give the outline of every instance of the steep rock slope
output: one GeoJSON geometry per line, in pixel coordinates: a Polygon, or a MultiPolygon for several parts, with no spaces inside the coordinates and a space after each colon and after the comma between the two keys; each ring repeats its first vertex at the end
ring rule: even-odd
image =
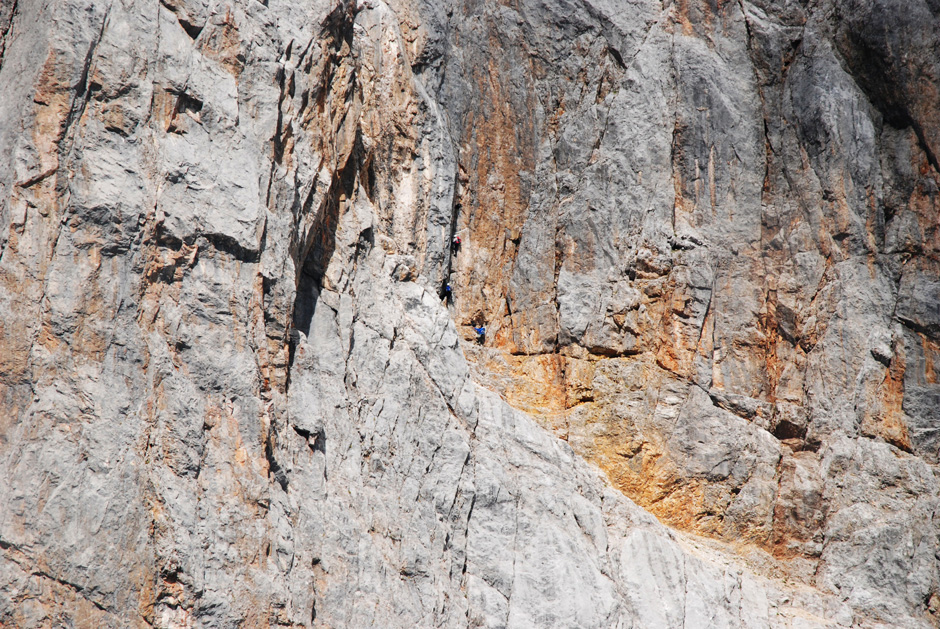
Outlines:
{"type": "Polygon", "coordinates": [[[0,617],[11,626],[862,626],[932,627],[938,609],[936,504],[938,320],[935,5],[923,2],[901,13],[895,3],[630,2],[389,3],[19,0],[0,8],[0,247],[0,617]],[[615,486],[670,524],[719,539],[713,542],[666,529],[615,486]],[[468,344],[471,322],[489,326],[487,346],[468,344]],[[456,295],[450,308],[438,293],[449,281],[456,295]],[[455,232],[465,243],[455,255],[448,245],[455,232]],[[569,443],[539,428],[526,411],[569,443]]]}
{"type": "MultiPolygon", "coordinates": [[[[488,322],[493,350],[471,352],[480,379],[570,442],[576,451],[601,466],[620,489],[670,524],[734,541],[748,541],[789,560],[792,577],[841,593],[856,605],[887,621],[905,608],[935,608],[937,432],[940,404],[936,370],[938,313],[936,107],[938,24],[936,4],[876,2],[577,3],[558,8],[523,2],[509,10],[485,6],[455,27],[455,41],[476,40],[442,62],[443,94],[472,92],[492,121],[502,111],[524,121],[494,144],[468,143],[459,161],[468,171],[457,222],[467,250],[455,262],[458,324],[488,322]],[[541,52],[494,74],[508,79],[496,88],[461,67],[486,67],[530,50],[541,52]],[[870,594],[889,584],[904,592],[895,605],[870,594]]],[[[477,132],[473,113],[456,110],[456,134],[477,132]]]]}

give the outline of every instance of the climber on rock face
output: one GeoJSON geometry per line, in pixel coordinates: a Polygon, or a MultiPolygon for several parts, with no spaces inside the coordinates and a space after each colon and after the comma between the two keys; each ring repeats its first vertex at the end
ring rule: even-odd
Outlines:
{"type": "Polygon", "coordinates": [[[477,335],[477,342],[482,345],[485,341],[486,329],[484,325],[480,327],[473,327],[477,335]]]}
{"type": "Polygon", "coordinates": [[[448,283],[443,289],[442,293],[442,297],[446,303],[450,303],[452,299],[452,288],[448,283]]]}
{"type": "Polygon", "coordinates": [[[455,235],[452,241],[452,249],[454,253],[458,252],[460,248],[462,243],[461,239],[459,235],[455,235]]]}

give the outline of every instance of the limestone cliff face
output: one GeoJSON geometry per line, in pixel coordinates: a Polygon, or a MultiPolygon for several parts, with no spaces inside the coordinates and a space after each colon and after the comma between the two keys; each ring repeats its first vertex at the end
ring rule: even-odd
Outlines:
{"type": "Polygon", "coordinates": [[[937,469],[940,459],[940,57],[940,5],[934,0],[546,0],[431,2],[420,0],[15,0],[0,7],[0,626],[307,627],[936,627],[940,621],[940,533],[937,469]],[[485,345],[474,344],[473,325],[488,327],[485,345]]]}

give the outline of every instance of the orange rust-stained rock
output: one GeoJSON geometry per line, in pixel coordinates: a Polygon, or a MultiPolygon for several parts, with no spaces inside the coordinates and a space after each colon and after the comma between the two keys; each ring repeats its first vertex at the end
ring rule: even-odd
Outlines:
{"type": "Polygon", "coordinates": [[[504,623],[527,617],[551,626],[664,626],[709,617],[733,626],[845,625],[918,627],[938,615],[936,507],[940,223],[935,2],[567,2],[519,0],[455,3],[442,8],[408,0],[217,3],[166,0],[143,12],[137,3],[17,2],[0,7],[0,74],[9,89],[0,105],[0,278],[0,468],[0,562],[0,621],[21,625],[407,626],[504,623]],[[743,554],[715,562],[703,535],[743,554]],[[758,555],[768,568],[756,581],[739,563],[758,555]],[[471,326],[489,330],[481,345],[471,326]],[[794,594],[780,575],[800,581],[794,594]]]}
{"type": "Polygon", "coordinates": [[[246,58],[235,17],[229,8],[217,24],[208,25],[208,33],[201,41],[201,49],[208,58],[216,59],[223,67],[237,79],[243,70],[246,58]]]}
{"type": "MultiPolygon", "coordinates": [[[[460,162],[468,174],[467,182],[462,188],[458,203],[457,233],[462,234],[463,244],[455,261],[457,321],[463,324],[487,322],[501,324],[505,313],[506,291],[518,245],[519,230],[525,219],[530,191],[522,173],[534,171],[535,163],[533,95],[522,85],[505,85],[503,67],[510,60],[488,57],[485,67],[474,70],[473,87],[479,96],[478,106],[469,112],[461,144],[460,162]]],[[[492,336],[500,347],[514,349],[510,334],[496,328],[492,336]]],[[[492,37],[493,55],[499,50],[500,42],[492,37]]]]}
{"type": "Polygon", "coordinates": [[[864,410],[861,420],[860,430],[864,436],[879,437],[901,449],[910,452],[912,446],[903,409],[905,360],[902,349],[898,349],[890,364],[884,371],[883,378],[880,383],[869,385],[866,391],[869,401],[863,406],[864,410]]]}

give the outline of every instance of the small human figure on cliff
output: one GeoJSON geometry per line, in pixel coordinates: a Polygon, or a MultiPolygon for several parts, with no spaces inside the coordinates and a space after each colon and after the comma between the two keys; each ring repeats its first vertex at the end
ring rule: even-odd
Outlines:
{"type": "Polygon", "coordinates": [[[447,304],[451,303],[452,297],[452,288],[448,283],[444,288],[442,292],[442,296],[444,300],[447,304]]]}
{"type": "Polygon", "coordinates": [[[452,250],[455,254],[459,252],[462,243],[461,239],[459,235],[455,235],[452,242],[452,250]]]}
{"type": "Polygon", "coordinates": [[[478,344],[483,345],[485,342],[486,329],[484,325],[480,327],[473,327],[477,335],[477,340],[476,338],[478,344]]]}

